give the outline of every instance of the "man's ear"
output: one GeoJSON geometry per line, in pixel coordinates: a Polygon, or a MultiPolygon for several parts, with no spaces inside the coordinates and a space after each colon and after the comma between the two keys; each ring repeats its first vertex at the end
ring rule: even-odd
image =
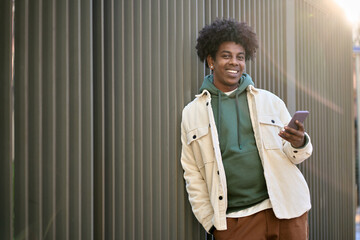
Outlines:
{"type": "Polygon", "coordinates": [[[213,64],[214,66],[214,61],[212,57],[209,55],[207,57],[207,63],[209,67],[210,68],[213,64]]]}

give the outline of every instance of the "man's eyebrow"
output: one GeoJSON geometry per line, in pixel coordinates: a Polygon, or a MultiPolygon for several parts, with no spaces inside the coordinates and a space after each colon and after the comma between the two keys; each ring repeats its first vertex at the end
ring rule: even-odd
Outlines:
{"type": "MultiPolygon", "coordinates": [[[[224,50],[220,53],[227,53],[231,54],[231,51],[225,50],[224,50]]],[[[236,54],[241,54],[245,55],[245,52],[240,52],[236,54]]]]}

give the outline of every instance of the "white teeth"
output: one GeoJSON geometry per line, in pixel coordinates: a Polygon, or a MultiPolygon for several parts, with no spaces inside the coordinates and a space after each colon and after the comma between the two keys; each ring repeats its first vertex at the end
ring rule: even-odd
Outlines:
{"type": "Polygon", "coordinates": [[[237,71],[233,70],[227,70],[228,72],[233,73],[237,73],[237,71]]]}

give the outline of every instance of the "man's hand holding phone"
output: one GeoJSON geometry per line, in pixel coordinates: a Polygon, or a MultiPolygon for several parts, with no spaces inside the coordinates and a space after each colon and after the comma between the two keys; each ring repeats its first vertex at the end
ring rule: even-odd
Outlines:
{"type": "Polygon", "coordinates": [[[286,125],[283,130],[279,132],[279,136],[283,138],[285,140],[291,143],[292,147],[299,148],[305,145],[305,131],[303,123],[306,117],[308,116],[309,112],[307,111],[297,111],[289,123],[287,127],[286,125]]]}

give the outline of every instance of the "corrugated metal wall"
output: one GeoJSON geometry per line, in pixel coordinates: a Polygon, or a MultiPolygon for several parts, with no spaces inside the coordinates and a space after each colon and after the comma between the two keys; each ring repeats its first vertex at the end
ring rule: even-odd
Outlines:
{"type": "Polygon", "coordinates": [[[309,109],[311,113],[307,123],[307,129],[311,134],[314,147],[314,152],[312,158],[300,167],[309,183],[312,196],[313,209],[310,213],[311,233],[312,239],[354,239],[354,210],[356,194],[355,187],[354,126],[353,109],[352,60],[352,34],[348,23],[334,16],[338,9],[328,9],[321,5],[306,1],[296,1],[296,12],[295,16],[296,26],[295,32],[296,48],[295,54],[296,58],[296,105],[298,109],[309,109]]]}
{"type": "Polygon", "coordinates": [[[217,17],[230,17],[249,22],[259,36],[260,48],[255,61],[247,63],[247,70],[252,76],[257,86],[273,91],[285,100],[292,112],[298,109],[308,109],[312,112],[305,125],[314,142],[314,155],[300,167],[309,183],[311,189],[313,208],[310,214],[310,239],[354,239],[355,193],[351,66],[351,30],[329,4],[320,1],[298,0],[251,1],[191,0],[112,1],[94,0],[15,0],[15,33],[14,124],[11,120],[12,105],[10,52],[11,12],[10,1],[1,1],[1,38],[1,71],[3,79],[1,109],[4,113],[0,123],[3,136],[1,140],[1,197],[1,232],[6,232],[5,239],[76,239],[206,239],[206,234],[192,214],[185,190],[180,163],[180,122],[182,109],[196,94],[206,72],[203,64],[198,61],[195,50],[197,33],[205,25],[217,17]],[[14,146],[15,180],[12,184],[12,142],[14,146]],[[15,130],[14,140],[10,132],[13,126],[15,130]],[[10,200],[14,186],[14,203],[10,200]],[[13,230],[11,225],[14,214],[13,230]]]}
{"type": "Polygon", "coordinates": [[[12,21],[12,6],[11,1],[0,1],[0,62],[0,78],[1,82],[0,93],[0,131],[1,135],[0,140],[0,232],[4,239],[13,239],[12,223],[13,215],[12,211],[13,207],[12,196],[13,196],[12,181],[13,177],[12,164],[13,157],[12,146],[12,131],[13,127],[12,118],[13,107],[12,96],[12,29],[13,26],[12,21]]]}
{"type": "Polygon", "coordinates": [[[94,187],[93,173],[94,159],[93,67],[92,24],[92,6],[90,1],[69,1],[15,0],[15,70],[14,81],[15,109],[15,128],[14,143],[15,147],[14,214],[14,238],[19,239],[91,239],[94,231],[93,217],[94,187]]]}

